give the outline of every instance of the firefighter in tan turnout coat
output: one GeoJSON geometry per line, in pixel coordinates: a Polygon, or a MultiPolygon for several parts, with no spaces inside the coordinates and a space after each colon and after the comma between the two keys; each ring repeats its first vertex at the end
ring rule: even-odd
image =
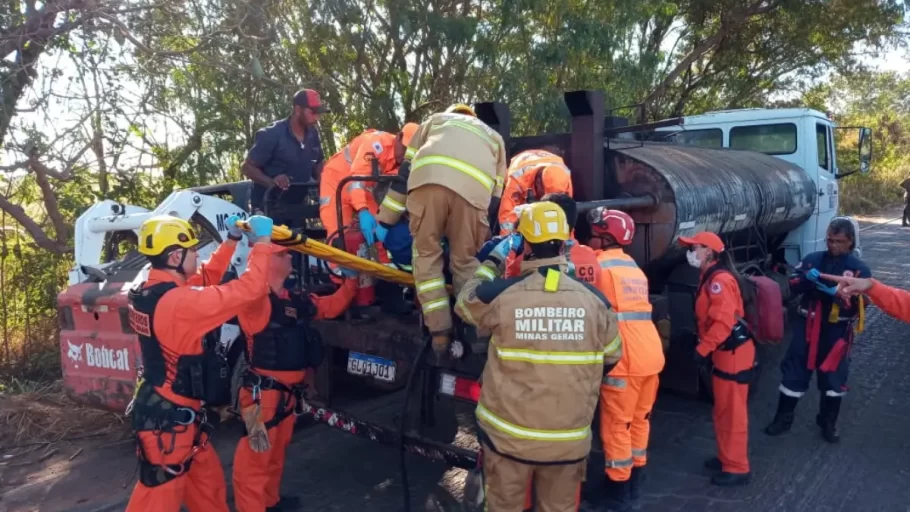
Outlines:
{"type": "Polygon", "coordinates": [[[452,323],[450,298],[445,286],[442,240],[447,239],[454,291],[456,295],[476,268],[475,256],[490,234],[488,212],[492,198],[500,198],[507,167],[506,149],[500,135],[476,117],[472,109],[465,105],[455,105],[444,113],[435,114],[421,124],[409,144],[398,175],[407,179],[407,185],[394,183],[381,204],[377,219],[380,223],[376,231],[378,238],[383,241],[388,228],[396,224],[406,210],[409,215],[409,227],[413,237],[413,275],[426,326],[432,335],[434,352],[441,357],[447,352],[451,337],[452,323]]]}
{"type": "Polygon", "coordinates": [[[519,235],[511,235],[493,249],[460,292],[455,308],[457,315],[483,332],[492,332],[488,360],[482,375],[483,386],[476,411],[483,450],[483,472],[488,510],[498,512],[521,512],[528,485],[532,482],[536,491],[536,510],[543,512],[565,512],[577,510],[577,498],[592,440],[591,426],[603,376],[622,358],[617,318],[604,295],[592,286],[566,275],[567,262],[561,250],[570,233],[565,214],[554,202],[538,202],[522,212],[518,224],[519,235]],[[518,277],[499,279],[507,253],[522,237],[525,257],[518,277]]]}

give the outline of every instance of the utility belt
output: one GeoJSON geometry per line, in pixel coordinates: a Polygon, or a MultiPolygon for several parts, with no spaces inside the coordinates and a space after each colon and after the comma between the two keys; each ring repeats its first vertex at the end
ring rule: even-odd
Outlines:
{"type": "MultiPolygon", "coordinates": [[[[288,386],[270,377],[260,375],[251,370],[244,373],[242,386],[251,391],[254,402],[260,404],[261,391],[276,390],[281,392],[274,416],[263,424],[267,430],[279,425],[285,419],[291,415],[299,416],[303,414],[304,393],[306,386],[303,384],[288,386]],[[294,405],[289,407],[289,399],[292,395],[295,399],[294,405]]],[[[248,434],[244,427],[244,437],[248,434]]]]}
{"type": "Polygon", "coordinates": [[[754,367],[735,373],[729,373],[721,371],[715,365],[712,370],[713,375],[721,379],[735,382],[741,384],[748,384],[752,381],[755,369],[754,367]]]}
{"type": "MultiPolygon", "coordinates": [[[[849,323],[854,321],[855,317],[848,317],[838,316],[836,322],[831,322],[829,317],[828,322],[830,324],[836,324],[849,323]]],[[[809,311],[801,306],[797,308],[797,312],[801,317],[805,318],[809,318],[809,311]]]]}
{"type": "Polygon", "coordinates": [[[587,460],[587,456],[572,460],[556,461],[537,461],[529,460],[507,454],[498,450],[489,435],[480,427],[479,423],[475,421],[475,430],[481,445],[481,450],[488,449],[493,452],[502,457],[521,464],[537,466],[560,466],[574,464],[587,460]]]}
{"type": "Polygon", "coordinates": [[[147,487],[156,487],[166,483],[187,472],[196,454],[206,447],[214,431],[214,425],[208,422],[207,414],[204,408],[198,410],[173,403],[157,393],[152,385],[143,383],[139,387],[135,398],[128,408],[126,413],[131,416],[139,463],[139,481],[147,487]],[[177,435],[187,432],[195,426],[195,430],[191,452],[182,462],[175,464],[153,464],[148,458],[139,435],[140,432],[152,432],[157,438],[159,453],[163,456],[171,454],[175,448],[177,435]]]}
{"type": "Polygon", "coordinates": [[[723,343],[718,346],[717,350],[722,351],[734,351],[739,347],[752,340],[752,335],[745,323],[738,320],[732,330],[730,335],[723,343]]]}

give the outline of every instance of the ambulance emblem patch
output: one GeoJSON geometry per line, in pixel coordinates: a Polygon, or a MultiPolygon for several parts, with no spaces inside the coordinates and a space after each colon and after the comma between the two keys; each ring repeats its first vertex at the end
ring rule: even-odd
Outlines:
{"type": "Polygon", "coordinates": [[[851,270],[846,270],[843,272],[843,276],[846,277],[854,277],[854,272],[851,270]]]}
{"type": "Polygon", "coordinates": [[[716,282],[715,282],[711,284],[710,291],[713,294],[719,294],[721,291],[721,287],[720,283],[716,282]]]}

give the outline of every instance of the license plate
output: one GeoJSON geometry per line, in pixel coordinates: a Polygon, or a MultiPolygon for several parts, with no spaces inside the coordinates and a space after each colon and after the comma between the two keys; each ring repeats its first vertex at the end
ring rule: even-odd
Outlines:
{"type": "Polygon", "coordinates": [[[356,375],[370,376],[380,380],[391,382],[395,380],[395,362],[383,358],[350,351],[347,365],[347,372],[356,375]]]}

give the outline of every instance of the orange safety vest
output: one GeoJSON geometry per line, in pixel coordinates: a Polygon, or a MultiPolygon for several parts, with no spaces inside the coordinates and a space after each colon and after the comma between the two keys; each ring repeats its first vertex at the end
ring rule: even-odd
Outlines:
{"type": "Polygon", "coordinates": [[[614,376],[648,376],[658,374],[663,368],[665,361],[661,339],[652,318],[652,307],[649,301],[649,287],[647,278],[632,258],[618,247],[599,252],[597,259],[602,274],[598,288],[607,297],[618,317],[620,335],[623,341],[623,357],[609,375],[614,376]]]}

